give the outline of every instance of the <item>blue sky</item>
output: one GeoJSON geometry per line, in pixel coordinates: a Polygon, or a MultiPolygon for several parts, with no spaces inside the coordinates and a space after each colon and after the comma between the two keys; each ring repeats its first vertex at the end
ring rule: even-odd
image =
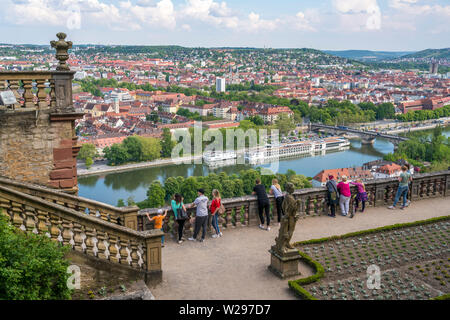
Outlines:
{"type": "Polygon", "coordinates": [[[450,0],[239,0],[31,0],[0,0],[0,6],[9,14],[0,16],[0,43],[26,43],[47,44],[57,32],[64,31],[74,43],[115,44],[177,45],[193,47],[243,46],[254,47],[335,49],[334,50],[356,49],[406,51],[450,47],[450,0]]]}

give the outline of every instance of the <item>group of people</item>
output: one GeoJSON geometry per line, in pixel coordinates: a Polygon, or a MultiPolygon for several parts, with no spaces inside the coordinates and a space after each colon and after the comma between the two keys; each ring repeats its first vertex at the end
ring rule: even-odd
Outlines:
{"type": "MultiPolygon", "coordinates": [[[[194,228],[194,235],[187,240],[195,241],[201,229],[202,229],[201,243],[203,242],[206,236],[206,231],[208,220],[208,203],[209,199],[205,194],[205,189],[198,189],[197,192],[198,196],[190,206],[185,206],[183,202],[183,197],[178,193],[174,195],[171,201],[171,207],[178,225],[178,242],[180,245],[183,241],[183,231],[186,220],[189,219],[186,208],[191,208],[196,207],[196,214],[194,228]]],[[[218,216],[222,206],[219,190],[215,189],[212,192],[212,201],[209,207],[212,217],[212,225],[215,231],[213,238],[221,237],[223,235],[219,227],[218,216]]],[[[163,213],[162,209],[159,209],[157,215],[151,218],[147,212],[147,216],[150,221],[154,221],[154,229],[161,229],[165,218],[167,215],[168,209],[163,213]]],[[[164,246],[164,236],[162,236],[162,243],[164,246]]]]}
{"type": "MultiPolygon", "coordinates": [[[[186,208],[191,208],[196,207],[196,215],[194,225],[194,232],[192,237],[188,238],[189,241],[196,241],[201,228],[202,232],[200,242],[205,241],[208,218],[208,209],[212,217],[212,225],[215,231],[212,237],[215,238],[222,237],[222,233],[219,226],[219,214],[224,213],[225,209],[221,201],[221,197],[219,192],[216,188],[212,192],[212,202],[208,208],[208,198],[205,194],[205,189],[197,189],[198,196],[191,205],[185,206],[183,202],[183,197],[178,193],[174,195],[171,201],[171,207],[178,225],[178,242],[180,245],[183,241],[183,233],[185,222],[189,218],[186,212],[186,208]]],[[[257,195],[259,217],[261,222],[259,228],[270,231],[270,202],[265,187],[258,178],[252,194],[257,195]],[[265,222],[268,224],[264,227],[265,222]],[[265,220],[263,213],[265,213],[265,220]]],[[[284,197],[283,193],[277,179],[273,179],[270,194],[274,194],[278,218],[278,223],[280,223],[283,214],[282,204],[284,197]]],[[[168,210],[165,210],[164,215],[162,209],[159,209],[156,216],[150,217],[147,212],[147,216],[150,221],[154,221],[154,229],[162,229],[164,219],[167,215],[168,210]]],[[[164,236],[162,236],[162,243],[164,246],[164,236]]]]}
{"type": "MultiPolygon", "coordinates": [[[[355,185],[357,188],[357,192],[354,198],[354,203],[353,210],[350,214],[350,218],[353,218],[358,209],[360,202],[361,204],[361,212],[364,212],[366,201],[369,199],[364,184],[361,179],[357,179],[356,182],[348,182],[348,178],[342,175],[340,183],[336,182],[333,175],[329,175],[326,183],[327,193],[327,202],[330,208],[330,212],[329,216],[335,218],[336,216],[336,206],[339,205],[342,216],[347,216],[349,213],[350,201],[352,197],[350,185],[355,185]]],[[[403,197],[403,204],[400,209],[406,208],[409,204],[407,201],[407,197],[409,188],[409,183],[412,179],[411,175],[408,171],[408,167],[404,165],[402,168],[402,172],[398,178],[399,182],[399,186],[394,201],[394,205],[387,207],[390,209],[395,209],[400,197],[403,197]]]]}
{"type": "MultiPolygon", "coordinates": [[[[354,198],[354,203],[353,210],[350,214],[350,218],[353,218],[361,202],[361,212],[364,212],[366,203],[368,197],[365,186],[361,179],[358,179],[354,182],[349,182],[346,176],[341,176],[341,181],[337,183],[333,175],[329,175],[326,183],[327,195],[327,202],[330,208],[330,212],[329,216],[335,218],[337,205],[339,205],[342,216],[348,216],[350,204],[352,197],[350,185],[357,186],[357,192],[354,198]]],[[[201,228],[202,232],[200,242],[205,241],[209,212],[211,213],[212,219],[212,225],[215,231],[212,237],[217,238],[222,236],[219,226],[219,214],[225,213],[225,209],[222,204],[219,191],[215,188],[212,192],[212,201],[208,209],[208,198],[205,194],[205,189],[198,189],[198,196],[188,208],[196,207],[196,214],[194,228],[194,235],[187,240],[196,241],[201,228]]],[[[270,201],[266,191],[266,187],[262,184],[260,179],[256,179],[252,194],[257,196],[258,212],[260,220],[259,228],[270,231],[270,201]]],[[[183,233],[185,222],[189,217],[181,195],[177,193],[173,197],[171,203],[171,207],[178,225],[178,242],[180,245],[183,241],[183,233]]],[[[409,188],[409,183],[412,179],[407,166],[402,166],[402,172],[399,177],[399,186],[394,201],[393,205],[388,207],[390,209],[395,209],[400,197],[403,197],[403,204],[400,209],[406,208],[410,203],[406,201],[409,188]]],[[[277,179],[273,178],[269,193],[275,197],[275,204],[279,224],[284,213],[282,206],[284,199],[284,195],[279,184],[277,179]]],[[[150,221],[154,221],[154,229],[161,229],[168,210],[162,211],[160,208],[157,215],[151,218],[147,212],[147,216],[150,221]]],[[[164,236],[162,236],[162,242],[164,245],[164,236]]]]}

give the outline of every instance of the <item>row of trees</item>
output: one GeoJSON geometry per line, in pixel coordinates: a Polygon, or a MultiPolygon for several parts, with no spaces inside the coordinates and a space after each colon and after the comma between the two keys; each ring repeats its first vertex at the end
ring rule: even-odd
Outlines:
{"type": "Polygon", "coordinates": [[[146,138],[138,136],[132,136],[126,138],[121,144],[115,144],[110,147],[105,147],[103,151],[105,157],[110,165],[118,165],[129,162],[151,161],[161,157],[161,153],[162,147],[159,139],[153,138],[146,138]]]}
{"type": "Polygon", "coordinates": [[[396,119],[403,122],[418,121],[422,121],[434,119],[438,119],[444,117],[450,117],[450,105],[448,105],[441,108],[439,108],[435,110],[422,110],[410,111],[405,114],[400,114],[396,116],[396,119]]]}
{"type": "Polygon", "coordinates": [[[424,132],[411,135],[410,140],[400,143],[396,151],[392,155],[392,153],[385,156],[386,160],[394,161],[400,159],[407,159],[410,163],[423,168],[423,161],[430,162],[433,166],[428,170],[430,171],[437,168],[446,169],[450,166],[450,138],[447,138],[442,134],[443,130],[441,127],[435,127],[431,136],[427,133],[424,132]]]}
{"type": "Polygon", "coordinates": [[[259,178],[268,190],[272,184],[272,179],[277,178],[283,189],[287,182],[293,183],[296,189],[312,188],[312,185],[307,177],[302,175],[298,175],[292,170],[288,170],[286,174],[281,174],[261,175],[261,168],[256,169],[242,170],[239,174],[227,175],[224,171],[219,174],[212,173],[207,176],[192,176],[187,178],[181,177],[170,177],[165,180],[163,185],[160,181],[156,180],[151,184],[147,192],[147,200],[136,204],[141,208],[150,208],[161,207],[168,203],[175,193],[180,193],[184,198],[184,203],[192,203],[197,196],[197,190],[202,187],[205,191],[205,194],[210,197],[212,190],[216,189],[220,191],[222,198],[227,198],[238,197],[251,194],[255,184],[255,180],[259,178]]]}

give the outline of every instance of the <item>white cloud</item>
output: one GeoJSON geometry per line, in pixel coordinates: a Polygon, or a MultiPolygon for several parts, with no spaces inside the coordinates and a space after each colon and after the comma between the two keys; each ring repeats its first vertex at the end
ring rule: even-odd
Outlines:
{"type": "Polygon", "coordinates": [[[37,25],[66,26],[68,20],[72,18],[74,6],[80,8],[82,24],[89,24],[104,25],[113,30],[139,30],[145,25],[155,25],[162,26],[166,28],[173,29],[176,24],[174,8],[171,0],[160,0],[153,7],[149,1],[141,0],[134,5],[129,1],[120,2],[118,6],[98,0],[17,0],[13,1],[9,1],[10,22],[21,25],[37,25]]]}
{"type": "Polygon", "coordinates": [[[207,23],[217,27],[225,27],[230,29],[251,32],[256,32],[262,30],[274,30],[281,21],[278,19],[271,20],[263,19],[259,14],[252,12],[246,16],[242,16],[233,10],[229,8],[226,2],[216,2],[212,0],[187,0],[185,5],[178,15],[180,19],[187,18],[207,23]]]}
{"type": "Polygon", "coordinates": [[[378,4],[377,0],[333,0],[334,6],[340,15],[341,23],[348,28],[355,30],[367,29],[368,30],[381,30],[381,10],[378,4]]]}
{"type": "Polygon", "coordinates": [[[296,15],[294,20],[292,24],[293,25],[295,29],[299,30],[308,31],[317,31],[317,29],[312,25],[320,23],[321,19],[318,10],[314,9],[308,9],[304,11],[299,11],[296,15]]]}

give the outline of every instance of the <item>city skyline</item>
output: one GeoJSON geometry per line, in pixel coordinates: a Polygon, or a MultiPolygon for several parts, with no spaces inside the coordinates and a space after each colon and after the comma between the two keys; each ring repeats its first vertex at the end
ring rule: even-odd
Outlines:
{"type": "Polygon", "coordinates": [[[48,44],[48,35],[61,31],[68,33],[71,40],[76,44],[133,45],[176,45],[191,47],[313,48],[324,50],[418,51],[430,48],[444,48],[450,46],[447,35],[450,29],[447,22],[450,17],[450,6],[443,0],[326,0],[319,3],[309,0],[300,2],[291,0],[277,2],[248,0],[243,3],[236,0],[221,1],[205,0],[67,0],[60,1],[47,0],[1,0],[2,5],[10,14],[0,17],[0,28],[3,32],[1,42],[15,44],[48,44]]]}

